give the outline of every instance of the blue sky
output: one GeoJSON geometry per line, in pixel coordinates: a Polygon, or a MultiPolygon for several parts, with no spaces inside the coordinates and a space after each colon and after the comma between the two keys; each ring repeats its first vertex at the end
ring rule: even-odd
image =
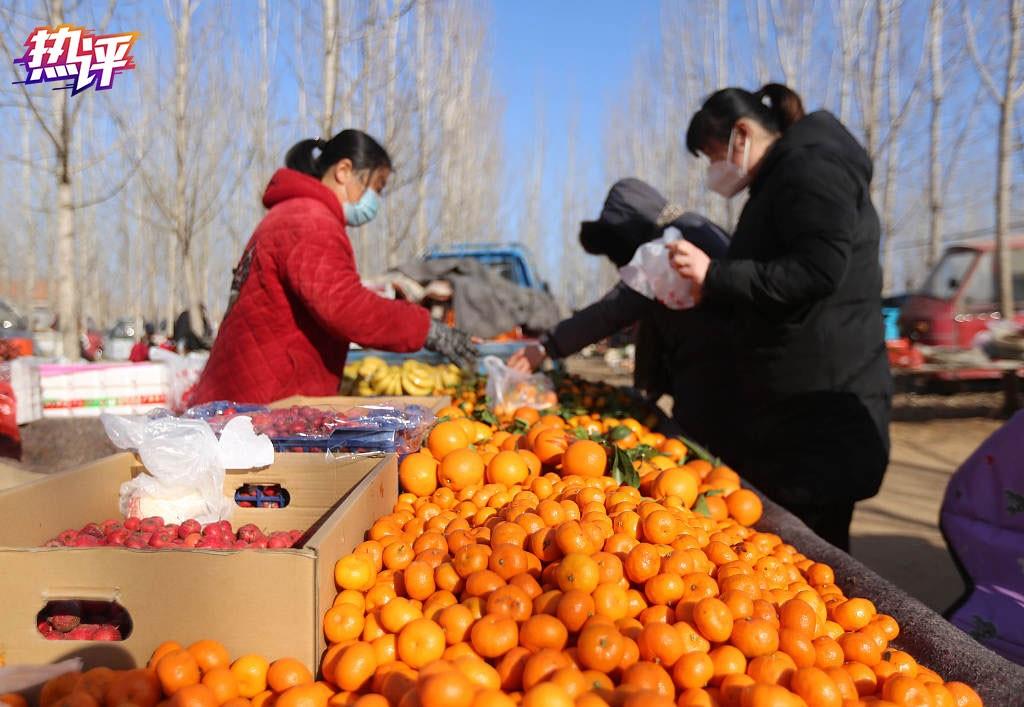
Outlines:
{"type": "Polygon", "coordinates": [[[522,200],[521,187],[537,131],[541,124],[546,149],[545,182],[559,187],[551,189],[549,229],[560,228],[562,167],[566,158],[569,126],[574,117],[577,121],[577,152],[590,166],[588,195],[592,195],[592,217],[596,217],[604,198],[603,167],[603,136],[608,108],[625,89],[643,47],[658,41],[658,0],[639,0],[629,3],[612,0],[495,0],[491,12],[491,39],[496,90],[505,102],[504,134],[514,199],[522,200]]]}

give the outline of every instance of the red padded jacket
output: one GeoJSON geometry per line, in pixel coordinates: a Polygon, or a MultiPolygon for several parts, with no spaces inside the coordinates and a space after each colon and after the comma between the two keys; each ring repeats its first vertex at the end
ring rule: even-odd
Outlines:
{"type": "Polygon", "coordinates": [[[316,179],[291,169],[280,169],[273,176],[262,199],[269,212],[255,230],[236,269],[233,290],[238,294],[225,316],[208,361],[191,399],[192,404],[221,400],[263,404],[293,395],[325,396],[337,394],[350,343],[404,353],[422,348],[429,328],[429,312],[414,304],[381,298],[361,285],[341,206],[334,194],[316,179]]]}

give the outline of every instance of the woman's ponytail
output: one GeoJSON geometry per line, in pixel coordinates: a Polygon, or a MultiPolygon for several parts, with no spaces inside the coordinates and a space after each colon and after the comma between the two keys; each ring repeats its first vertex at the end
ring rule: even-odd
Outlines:
{"type": "Polygon", "coordinates": [[[366,133],[356,129],[345,129],[327,141],[321,138],[301,140],[286,152],[285,161],[286,167],[320,179],[331,166],[343,159],[350,160],[355,171],[365,170],[392,169],[392,162],[387,152],[379,143],[366,133]]]}
{"type": "Polygon", "coordinates": [[[298,171],[311,176],[319,178],[324,173],[319,169],[314,149],[322,149],[319,138],[301,140],[289,149],[285,157],[285,166],[290,169],[298,171]]]}
{"type": "Polygon", "coordinates": [[[695,155],[715,143],[726,145],[733,127],[740,118],[753,119],[770,132],[781,134],[806,115],[800,95],[782,84],[770,83],[753,93],[739,88],[721,89],[710,96],[691,120],[686,137],[688,149],[695,155]]]}
{"type": "Polygon", "coordinates": [[[754,97],[766,107],[774,119],[778,132],[783,133],[791,126],[805,116],[805,112],[801,98],[798,94],[786,86],[778,83],[768,83],[754,94],[754,97]]]}

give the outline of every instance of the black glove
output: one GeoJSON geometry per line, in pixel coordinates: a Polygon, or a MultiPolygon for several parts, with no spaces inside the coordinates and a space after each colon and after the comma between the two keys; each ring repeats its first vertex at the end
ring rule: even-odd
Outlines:
{"type": "Polygon", "coordinates": [[[430,328],[424,345],[426,349],[439,353],[447,358],[464,370],[476,371],[477,351],[469,335],[460,330],[449,327],[435,320],[431,320],[430,328]]]}

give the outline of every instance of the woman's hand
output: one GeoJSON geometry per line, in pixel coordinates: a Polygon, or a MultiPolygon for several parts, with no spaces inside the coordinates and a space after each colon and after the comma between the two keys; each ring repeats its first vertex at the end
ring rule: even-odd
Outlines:
{"type": "Polygon", "coordinates": [[[435,320],[431,320],[429,329],[424,348],[441,354],[466,371],[476,371],[477,351],[473,337],[458,329],[453,328],[435,320]]]}
{"type": "Polygon", "coordinates": [[[668,245],[669,257],[671,265],[682,278],[692,281],[698,288],[702,287],[710,264],[710,258],[705,252],[693,244],[685,240],[680,240],[668,245]]]}
{"type": "Polygon", "coordinates": [[[514,353],[509,359],[507,365],[513,370],[523,373],[531,373],[539,368],[547,358],[546,352],[541,346],[534,344],[525,347],[514,353]]]}

